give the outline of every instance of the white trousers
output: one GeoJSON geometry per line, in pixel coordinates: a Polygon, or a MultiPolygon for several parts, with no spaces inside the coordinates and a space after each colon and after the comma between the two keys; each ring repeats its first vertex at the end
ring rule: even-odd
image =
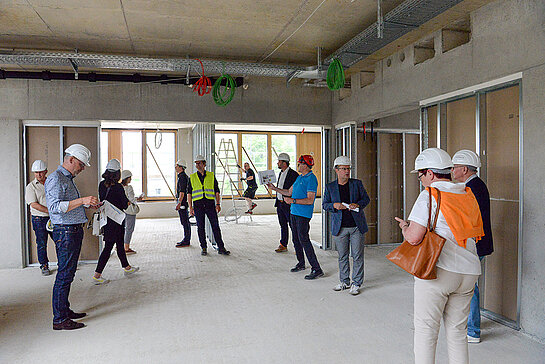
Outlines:
{"type": "Polygon", "coordinates": [[[415,277],[414,294],[414,351],[416,364],[435,364],[436,345],[442,318],[443,319],[447,341],[449,364],[469,364],[467,336],[467,323],[472,295],[478,276],[456,273],[437,268],[437,280],[422,280],[415,277]]]}

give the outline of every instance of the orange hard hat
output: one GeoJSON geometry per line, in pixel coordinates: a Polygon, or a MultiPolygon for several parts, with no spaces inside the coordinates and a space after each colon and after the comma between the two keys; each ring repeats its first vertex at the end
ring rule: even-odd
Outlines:
{"type": "Polygon", "coordinates": [[[298,163],[303,163],[310,167],[314,166],[314,158],[311,156],[313,155],[301,155],[298,160],[298,163]]]}

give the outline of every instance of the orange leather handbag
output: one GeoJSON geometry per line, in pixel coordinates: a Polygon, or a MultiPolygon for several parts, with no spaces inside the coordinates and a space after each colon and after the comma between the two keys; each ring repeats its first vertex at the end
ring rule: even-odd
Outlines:
{"type": "Polygon", "coordinates": [[[434,232],[438,217],[441,200],[441,192],[436,187],[437,193],[437,210],[436,208],[434,219],[432,225],[432,200],[431,189],[428,187],[429,197],[429,215],[427,229],[421,243],[417,245],[413,245],[405,241],[398,247],[391,252],[386,256],[389,260],[411,274],[421,279],[427,280],[436,279],[436,264],[443,247],[446,239],[434,232]]]}

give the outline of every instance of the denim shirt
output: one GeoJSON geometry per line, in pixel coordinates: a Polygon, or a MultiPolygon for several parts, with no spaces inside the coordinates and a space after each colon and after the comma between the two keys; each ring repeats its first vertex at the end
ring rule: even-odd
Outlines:
{"type": "Polygon", "coordinates": [[[64,225],[79,224],[87,222],[87,218],[85,212],[85,208],[81,206],[67,212],[70,201],[80,198],[80,194],[73,181],[74,176],[67,170],[60,165],[57,170],[48,176],[45,185],[45,190],[47,206],[52,223],[56,225],[60,224],[64,225]]]}

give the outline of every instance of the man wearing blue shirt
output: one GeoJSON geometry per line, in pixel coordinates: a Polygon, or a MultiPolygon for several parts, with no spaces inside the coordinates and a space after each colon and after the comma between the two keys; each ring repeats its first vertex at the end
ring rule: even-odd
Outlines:
{"type": "Polygon", "coordinates": [[[82,226],[87,220],[84,207],[95,207],[99,205],[99,201],[95,196],[81,197],[78,190],[73,181],[74,177],[84,170],[85,166],[90,167],[89,161],[92,153],[84,146],[79,144],[75,144],[68,147],[62,165],[48,177],[45,183],[45,190],[47,206],[50,218],[54,226],[52,235],[55,242],[58,262],[58,268],[52,294],[53,320],[53,330],[70,330],[82,328],[84,324],[72,320],[84,317],[86,313],[77,313],[71,310],[68,298],[71,284],[74,277],[81,249],[84,232],[82,226]]]}
{"type": "Polygon", "coordinates": [[[298,160],[297,168],[300,174],[292,186],[288,189],[280,189],[269,183],[268,187],[284,196],[284,201],[290,205],[290,213],[292,236],[298,262],[296,266],[291,269],[292,272],[297,272],[305,269],[305,253],[312,268],[310,274],[306,275],[305,279],[311,280],[320,277],[324,275],[316,256],[309,236],[310,222],[313,212],[315,199],[317,194],[318,182],[316,176],[312,173],[312,168],[314,161],[312,155],[302,155],[298,160]]]}

